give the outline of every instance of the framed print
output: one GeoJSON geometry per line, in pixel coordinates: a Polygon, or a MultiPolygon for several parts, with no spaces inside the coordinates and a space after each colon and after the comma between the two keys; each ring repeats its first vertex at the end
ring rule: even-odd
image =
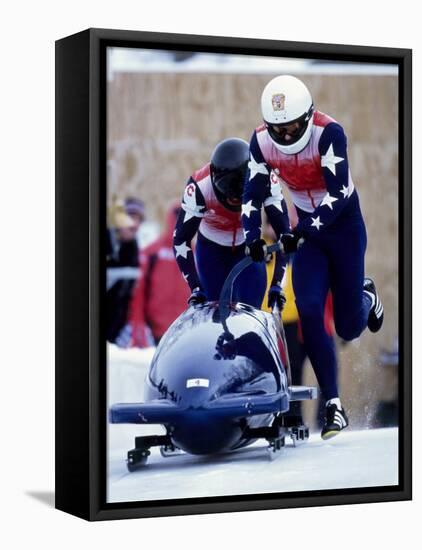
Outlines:
{"type": "Polygon", "coordinates": [[[56,42],[56,320],[56,508],[90,520],[145,517],[411,499],[411,50],[97,29],[90,29],[56,42]]]}

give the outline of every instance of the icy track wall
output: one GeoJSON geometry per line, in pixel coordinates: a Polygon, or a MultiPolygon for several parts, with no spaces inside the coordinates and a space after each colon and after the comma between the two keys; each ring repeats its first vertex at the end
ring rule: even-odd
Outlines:
{"type": "MultiPolygon", "coordinates": [[[[107,401],[108,409],[113,403],[124,402],[138,402],[143,401],[144,397],[143,393],[144,381],[155,350],[153,347],[142,349],[133,348],[131,349],[121,349],[112,344],[107,344],[108,369],[107,386],[107,401]]],[[[114,425],[108,424],[108,449],[132,448],[135,435],[139,435],[139,427],[135,425],[114,425]]],[[[164,433],[164,429],[159,426],[146,426],[141,428],[143,434],[148,432],[155,433],[164,433]]]]}
{"type": "MultiPolygon", "coordinates": [[[[208,161],[215,144],[225,137],[236,136],[249,140],[253,129],[261,123],[259,108],[261,91],[273,74],[175,73],[127,72],[115,72],[109,83],[108,104],[108,128],[109,196],[139,195],[146,202],[148,218],[163,222],[165,210],[170,200],[180,196],[188,176],[208,161]]],[[[388,348],[397,334],[398,212],[397,204],[398,188],[398,113],[397,109],[398,81],[396,76],[389,74],[296,74],[312,91],[317,108],[337,119],[345,128],[349,145],[349,160],[354,181],[359,194],[368,232],[368,246],[366,258],[366,272],[375,278],[385,306],[385,320],[383,330],[376,335],[364,333],[361,338],[340,351],[342,394],[354,425],[363,427],[371,423],[377,401],[387,396],[395,382],[389,379],[385,369],[378,364],[378,354],[381,347],[388,348]]],[[[309,382],[312,370],[307,368],[309,382]]]]}

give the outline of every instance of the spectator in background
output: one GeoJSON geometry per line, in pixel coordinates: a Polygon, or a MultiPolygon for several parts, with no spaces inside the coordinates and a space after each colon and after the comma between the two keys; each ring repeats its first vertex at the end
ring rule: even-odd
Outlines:
{"type": "Polygon", "coordinates": [[[132,218],[136,225],[136,237],[138,242],[138,246],[144,248],[150,244],[158,238],[160,231],[159,225],[156,221],[147,220],[144,202],[140,199],[132,196],[125,199],[125,205],[126,213],[132,218]]]}
{"type": "Polygon", "coordinates": [[[145,220],[145,206],[142,200],[135,197],[127,197],[124,203],[126,214],[130,216],[135,224],[136,231],[137,233],[141,225],[145,220]]]}
{"type": "Polygon", "coordinates": [[[153,343],[157,345],[170,324],[186,309],[186,303],[190,293],[188,288],[180,272],[175,259],[173,248],[173,234],[176,222],[180,209],[180,201],[175,201],[167,211],[166,228],[159,238],[141,252],[141,273],[134,290],[130,308],[129,319],[131,327],[132,346],[143,347],[149,345],[148,334],[149,329],[153,339],[153,343]]]}
{"type": "Polygon", "coordinates": [[[128,307],[135,280],[134,276],[123,272],[121,268],[137,268],[139,264],[138,255],[139,255],[136,234],[137,229],[136,224],[126,212],[125,207],[120,201],[113,205],[110,217],[110,225],[107,229],[106,246],[107,288],[107,338],[109,342],[115,343],[127,320],[128,307]]]}

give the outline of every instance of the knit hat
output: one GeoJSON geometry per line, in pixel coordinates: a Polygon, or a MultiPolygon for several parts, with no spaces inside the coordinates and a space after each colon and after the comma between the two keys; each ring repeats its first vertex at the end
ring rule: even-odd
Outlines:
{"type": "Polygon", "coordinates": [[[133,197],[129,197],[125,199],[125,209],[127,214],[132,215],[132,214],[139,215],[142,219],[145,215],[145,206],[143,201],[137,198],[133,197]]]}

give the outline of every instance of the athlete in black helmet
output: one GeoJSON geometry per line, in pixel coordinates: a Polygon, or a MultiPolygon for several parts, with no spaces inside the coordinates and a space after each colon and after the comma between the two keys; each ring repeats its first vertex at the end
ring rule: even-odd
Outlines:
{"type": "MultiPolygon", "coordinates": [[[[245,257],[245,236],[241,222],[241,210],[243,187],[249,159],[249,147],[247,142],[238,138],[229,138],[219,143],[212,154],[210,162],[192,174],[186,185],[182,200],[182,207],[176,225],[173,243],[177,262],[182,273],[192,292],[189,303],[194,304],[217,300],[224,282],[232,267],[245,257]],[[198,234],[194,257],[190,241],[198,234]]],[[[266,287],[266,272],[264,263],[254,263],[242,272],[234,286],[233,299],[260,308],[264,296],[266,287]]],[[[283,263],[280,255],[269,298],[270,306],[277,300],[281,304],[282,300],[281,281],[283,273],[283,263]]],[[[285,207],[286,231],[288,228],[287,206],[285,207]]]]}
{"type": "Polygon", "coordinates": [[[212,185],[217,199],[228,209],[235,212],[241,212],[241,202],[243,190],[243,185],[246,174],[247,166],[249,160],[248,155],[247,143],[239,138],[228,138],[217,145],[212,154],[210,165],[210,176],[212,185]]]}

